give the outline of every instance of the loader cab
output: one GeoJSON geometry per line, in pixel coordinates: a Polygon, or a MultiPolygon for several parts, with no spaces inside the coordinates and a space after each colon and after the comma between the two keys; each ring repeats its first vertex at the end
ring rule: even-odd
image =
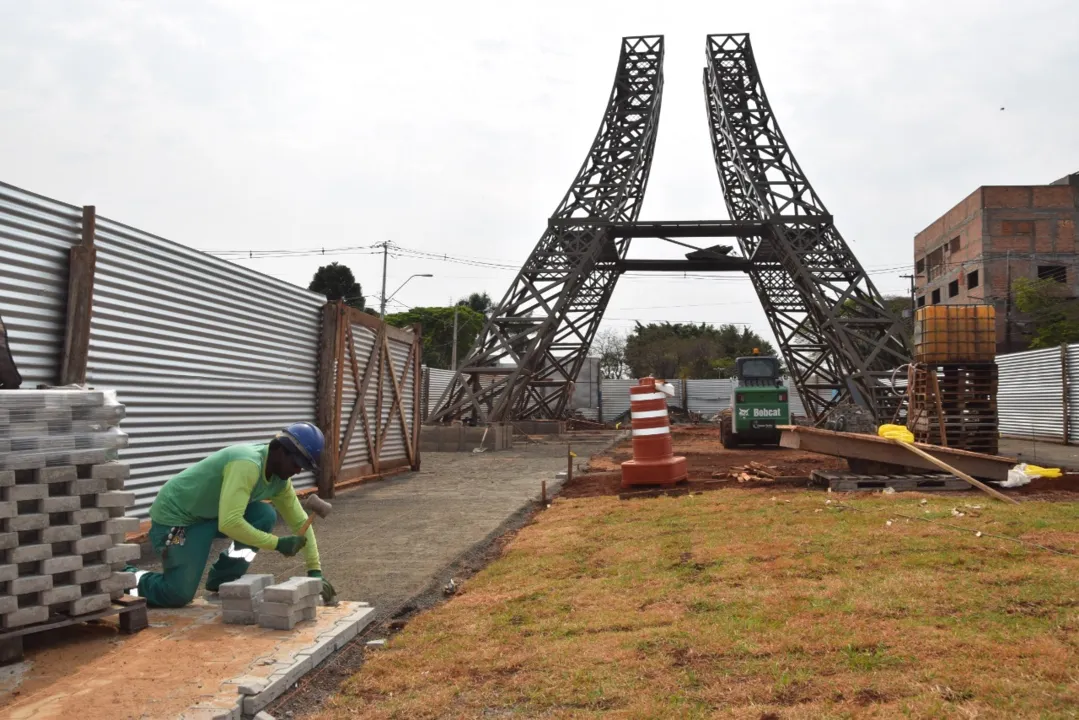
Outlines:
{"type": "Polygon", "coordinates": [[[756,355],[747,357],[736,358],[736,376],[739,386],[748,387],[761,387],[781,385],[779,362],[777,358],[756,355]]]}
{"type": "Polygon", "coordinates": [[[735,448],[741,445],[775,445],[779,443],[780,432],[776,427],[790,423],[788,389],[782,380],[778,357],[763,356],[755,352],[752,356],[740,357],[735,360],[735,377],[732,389],[730,410],[721,420],[720,434],[722,444],[727,448],[735,448]]]}

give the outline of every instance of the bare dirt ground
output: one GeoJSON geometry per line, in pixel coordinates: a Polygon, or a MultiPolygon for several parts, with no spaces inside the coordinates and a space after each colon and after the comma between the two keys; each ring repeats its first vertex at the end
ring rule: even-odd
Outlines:
{"type": "MultiPolygon", "coordinates": [[[[775,447],[758,447],[727,450],[720,444],[718,428],[710,425],[690,426],[677,426],[672,427],[675,454],[686,457],[690,481],[678,485],[671,493],[680,494],[731,489],[806,487],[808,476],[815,470],[848,470],[847,463],[841,458],[775,447]],[[716,479],[712,476],[717,473],[721,475],[732,468],[747,465],[752,462],[775,468],[776,481],[742,482],[716,479]]],[[[588,473],[576,477],[564,487],[560,495],[567,498],[632,495],[621,488],[620,464],[632,458],[631,441],[627,439],[605,453],[593,457],[588,464],[588,473]]],[[[1079,499],[1079,473],[1068,473],[1057,479],[1040,478],[1023,487],[1002,490],[1024,501],[1050,501],[1073,502],[1079,499]]],[[[1067,446],[1054,446],[1055,460],[1075,459],[1070,462],[1056,462],[1053,466],[1079,467],[1079,448],[1067,446]]],[[[1024,448],[1012,441],[1002,440],[1001,454],[1013,454],[1012,450],[1024,448]]],[[[949,493],[933,493],[939,495],[967,495],[974,490],[949,493]]],[[[1048,457],[1043,442],[1040,447],[1047,463],[1048,457]]],[[[635,494],[648,494],[644,489],[635,494]]]]}
{"type": "MultiPolygon", "coordinates": [[[[728,450],[721,446],[718,426],[711,425],[689,426],[672,426],[673,440],[676,454],[686,457],[690,481],[678,485],[679,492],[694,492],[735,487],[746,488],[796,484],[804,486],[813,470],[846,469],[846,460],[806,452],[775,447],[757,447],[728,450]],[[754,482],[742,483],[735,481],[717,482],[713,475],[752,462],[775,468],[772,472],[779,477],[776,482],[754,482]]],[[[561,496],[571,498],[621,494],[620,465],[633,457],[631,442],[627,439],[607,453],[593,457],[588,464],[588,474],[576,477],[562,489],[561,496]]]]}

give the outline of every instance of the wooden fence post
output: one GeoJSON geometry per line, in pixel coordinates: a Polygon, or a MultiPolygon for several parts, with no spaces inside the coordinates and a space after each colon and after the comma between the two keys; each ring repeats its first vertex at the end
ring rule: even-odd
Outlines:
{"type": "Polygon", "coordinates": [[[1060,347],[1060,353],[1062,384],[1062,434],[1064,444],[1070,444],[1070,378],[1068,356],[1068,343],[1062,343],[1060,347]]]}
{"type": "Polygon", "coordinates": [[[95,271],[96,267],[96,213],[95,206],[83,206],[81,240],[69,251],[69,273],[65,333],[59,381],[59,385],[82,384],[86,382],[95,271]]]}
{"type": "Polygon", "coordinates": [[[341,372],[339,330],[340,309],[338,302],[328,302],[322,309],[322,317],[317,385],[317,422],[325,437],[326,442],[317,483],[319,495],[325,498],[332,498],[334,494],[335,478],[338,459],[340,435],[339,400],[337,396],[337,374],[341,372]]]}

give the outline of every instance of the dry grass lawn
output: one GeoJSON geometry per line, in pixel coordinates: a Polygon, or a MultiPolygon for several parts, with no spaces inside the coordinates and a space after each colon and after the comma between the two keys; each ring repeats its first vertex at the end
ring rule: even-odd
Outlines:
{"type": "Polygon", "coordinates": [[[501,558],[468,582],[452,601],[416,619],[385,650],[374,653],[323,713],[324,718],[544,717],[687,718],[722,716],[752,718],[890,717],[1045,718],[1079,717],[1079,560],[975,532],[1013,536],[1069,553],[1079,553],[1079,513],[1075,504],[1031,502],[1011,507],[974,494],[960,499],[906,494],[872,496],[732,489],[700,495],[628,501],[608,497],[557,501],[514,539],[501,558]],[[925,518],[960,526],[958,530],[913,519],[925,518]]]}

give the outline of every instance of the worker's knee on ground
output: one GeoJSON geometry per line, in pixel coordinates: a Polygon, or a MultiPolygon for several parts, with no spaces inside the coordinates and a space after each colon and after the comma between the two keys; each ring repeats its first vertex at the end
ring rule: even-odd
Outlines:
{"type": "Polygon", "coordinates": [[[255,528],[264,532],[271,532],[277,521],[277,515],[276,511],[272,505],[261,502],[256,502],[248,505],[244,515],[245,520],[255,528]]]}
{"type": "Polygon", "coordinates": [[[171,573],[158,577],[158,581],[153,589],[147,588],[145,592],[140,591],[153,606],[167,608],[180,608],[189,604],[195,597],[199,586],[198,582],[199,578],[195,578],[193,583],[187,573],[171,573]]]}

